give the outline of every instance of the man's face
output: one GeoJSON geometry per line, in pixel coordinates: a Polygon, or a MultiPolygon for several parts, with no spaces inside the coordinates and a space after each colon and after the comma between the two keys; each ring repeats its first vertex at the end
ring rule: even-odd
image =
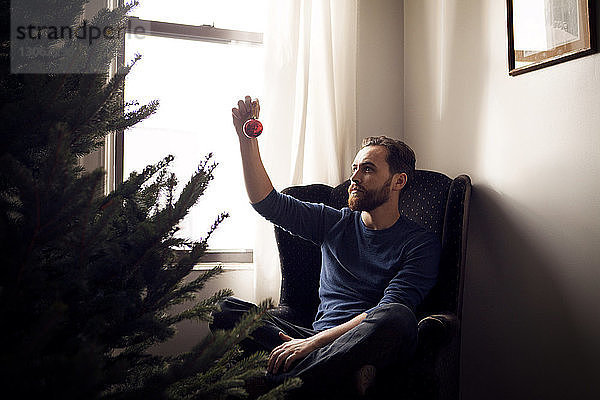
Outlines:
{"type": "Polygon", "coordinates": [[[387,150],[382,146],[367,146],[359,151],[354,160],[352,167],[351,183],[348,189],[349,194],[348,203],[351,210],[356,211],[370,211],[380,206],[389,200],[393,175],[389,172],[389,166],[386,160],[387,150]]]}

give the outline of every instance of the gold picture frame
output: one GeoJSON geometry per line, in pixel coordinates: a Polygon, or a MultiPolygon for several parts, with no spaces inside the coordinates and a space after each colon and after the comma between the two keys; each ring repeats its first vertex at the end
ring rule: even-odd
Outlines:
{"type": "Polygon", "coordinates": [[[514,76],[588,55],[595,51],[594,23],[594,0],[507,0],[508,44],[509,75],[514,76]]]}

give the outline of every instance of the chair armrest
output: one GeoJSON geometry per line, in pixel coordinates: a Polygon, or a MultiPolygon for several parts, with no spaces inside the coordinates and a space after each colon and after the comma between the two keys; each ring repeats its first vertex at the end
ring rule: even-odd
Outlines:
{"type": "Polygon", "coordinates": [[[418,394],[413,398],[424,399],[436,399],[441,400],[458,399],[459,366],[460,322],[457,316],[453,313],[443,313],[428,316],[420,320],[418,326],[418,344],[414,367],[416,374],[416,378],[413,383],[414,387],[413,392],[418,394]]]}
{"type": "Polygon", "coordinates": [[[446,345],[451,342],[458,332],[459,322],[457,316],[452,313],[446,313],[427,316],[419,321],[418,326],[418,333],[419,341],[429,347],[433,346],[437,347],[446,345]]]}
{"type": "Polygon", "coordinates": [[[307,325],[305,321],[302,321],[298,314],[292,307],[285,305],[280,305],[273,308],[267,312],[272,316],[283,319],[291,323],[301,326],[310,326],[310,324],[307,325]]]}

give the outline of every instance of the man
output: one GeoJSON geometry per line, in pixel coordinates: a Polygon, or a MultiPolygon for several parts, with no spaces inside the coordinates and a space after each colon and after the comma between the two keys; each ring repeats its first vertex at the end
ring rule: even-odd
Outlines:
{"type": "MultiPolygon", "coordinates": [[[[243,124],[250,116],[250,97],[246,96],[232,111],[234,125],[239,139],[246,188],[250,201],[257,212],[278,226],[321,246],[322,260],[319,294],[321,302],[312,329],[296,326],[282,319],[270,316],[264,325],[253,334],[255,348],[269,350],[268,375],[276,383],[287,377],[298,376],[315,392],[325,394],[324,386],[339,391],[350,378],[356,392],[363,395],[374,380],[376,371],[396,362],[407,361],[415,351],[417,328],[414,310],[434,284],[437,276],[440,248],[438,237],[400,215],[398,209],[399,194],[412,178],[415,164],[414,152],[404,143],[385,137],[368,137],[354,159],[349,190],[348,208],[337,210],[322,204],[305,203],[275,191],[261,160],[257,140],[246,137],[242,131],[243,124]]],[[[243,313],[254,306],[234,297],[223,302],[221,312],[215,314],[212,328],[231,328],[243,313]]]]}

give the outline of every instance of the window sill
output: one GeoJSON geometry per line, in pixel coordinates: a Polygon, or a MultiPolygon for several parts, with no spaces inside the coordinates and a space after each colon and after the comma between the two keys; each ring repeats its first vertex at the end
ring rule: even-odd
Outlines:
{"type": "Polygon", "coordinates": [[[242,271],[253,270],[253,263],[242,263],[220,262],[208,262],[204,263],[199,263],[194,266],[192,270],[195,271],[207,271],[219,266],[221,266],[224,271],[242,271]]]}

